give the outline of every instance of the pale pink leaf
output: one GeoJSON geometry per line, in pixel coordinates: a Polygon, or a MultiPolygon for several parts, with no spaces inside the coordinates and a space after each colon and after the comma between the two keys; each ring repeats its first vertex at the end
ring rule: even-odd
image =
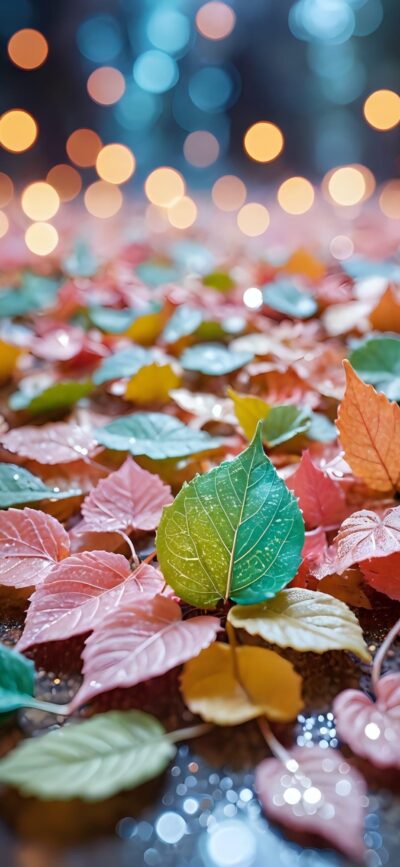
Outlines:
{"type": "Polygon", "coordinates": [[[53,517],[38,510],[27,508],[20,510],[11,508],[6,511],[0,511],[0,584],[17,588],[36,586],[41,583],[58,561],[68,557],[70,548],[68,535],[61,524],[53,517]]]}
{"type": "Polygon", "coordinates": [[[124,603],[126,597],[130,599],[160,593],[165,583],[160,573],[151,566],[145,564],[132,574],[127,559],[121,555],[100,551],[92,551],[70,556],[49,574],[47,581],[33,594],[27,616],[24,631],[18,645],[18,650],[24,650],[32,645],[50,641],[65,639],[84,633],[93,629],[112,611],[124,603]]]}
{"type": "Polygon", "coordinates": [[[322,527],[328,529],[336,528],[343,520],[348,512],[343,491],[338,483],[334,481],[313,463],[308,449],[303,454],[300,464],[294,473],[287,479],[286,484],[298,499],[306,526],[311,529],[322,527]]]}
{"type": "Polygon", "coordinates": [[[128,606],[121,606],[108,616],[87,640],[83,655],[84,663],[84,680],[81,688],[71,703],[71,709],[77,708],[97,695],[119,687],[131,687],[145,680],[161,675],[197,655],[213,642],[220,628],[219,620],[211,616],[200,616],[183,621],[180,607],[174,600],[161,596],[134,602],[128,606]]]}
{"type": "Polygon", "coordinates": [[[83,521],[79,527],[79,532],[130,532],[134,530],[151,531],[158,526],[164,506],[172,502],[171,488],[164,484],[158,476],[143,469],[129,456],[119,469],[100,481],[85,500],[82,506],[83,521]]]}
{"type": "Polygon", "coordinates": [[[372,558],[385,557],[400,550],[400,506],[387,510],[383,516],[369,510],[362,510],[354,513],[343,522],[325,561],[315,574],[318,579],[334,573],[340,574],[356,563],[372,558]]]}
{"type": "Polygon", "coordinates": [[[393,599],[400,601],[400,551],[391,554],[387,557],[375,558],[361,562],[360,565],[365,581],[377,591],[384,594],[393,599]]]}
{"type": "Polygon", "coordinates": [[[294,747],[286,764],[275,758],[266,759],[257,767],[255,787],[266,815],[273,820],[299,833],[313,833],[323,838],[355,860],[361,859],[364,854],[363,834],[364,806],[366,786],[362,776],[346,762],[340,752],[331,748],[323,749],[315,745],[307,748],[294,747]]]}
{"type": "Polygon", "coordinates": [[[350,746],[355,754],[367,759],[376,766],[382,768],[387,768],[391,767],[400,769],[400,674],[390,674],[381,678],[378,682],[376,690],[376,701],[374,702],[365,694],[357,690],[345,690],[336,697],[333,707],[336,719],[336,728],[341,739],[350,746]]]}
{"type": "Polygon", "coordinates": [[[22,458],[37,461],[38,463],[51,465],[67,463],[80,460],[94,453],[98,447],[95,440],[88,431],[71,422],[55,422],[40,426],[26,425],[4,433],[0,437],[0,444],[10,452],[22,458]]]}

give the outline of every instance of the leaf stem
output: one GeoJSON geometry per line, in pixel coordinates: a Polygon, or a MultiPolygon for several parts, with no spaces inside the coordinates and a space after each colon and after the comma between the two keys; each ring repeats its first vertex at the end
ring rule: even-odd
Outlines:
{"type": "Polygon", "coordinates": [[[37,699],[28,697],[27,698],[22,707],[41,711],[46,712],[52,713],[56,715],[62,715],[66,716],[70,714],[69,708],[69,704],[59,705],[51,702],[41,701],[37,699]]]}
{"type": "Polygon", "coordinates": [[[130,550],[132,556],[131,557],[131,565],[139,565],[138,562],[138,558],[135,549],[131,540],[127,534],[122,531],[119,531],[119,534],[124,540],[127,544],[130,550]]]}
{"type": "Polygon", "coordinates": [[[291,755],[275,736],[272,731],[266,717],[262,716],[257,718],[257,724],[264,739],[274,756],[278,759],[286,766],[292,759],[291,755]]]}
{"type": "Polygon", "coordinates": [[[387,634],[383,642],[375,655],[372,668],[371,677],[371,681],[374,692],[376,696],[378,682],[380,678],[382,665],[391,645],[395,639],[400,633],[400,618],[387,634]]]}
{"type": "Polygon", "coordinates": [[[211,731],[214,727],[211,723],[204,723],[196,726],[192,726],[167,733],[167,736],[169,740],[174,743],[180,741],[189,739],[201,736],[211,731]]]}
{"type": "Polygon", "coordinates": [[[140,565],[149,564],[156,556],[158,551],[154,550],[143,560],[141,561],[140,565]]]}

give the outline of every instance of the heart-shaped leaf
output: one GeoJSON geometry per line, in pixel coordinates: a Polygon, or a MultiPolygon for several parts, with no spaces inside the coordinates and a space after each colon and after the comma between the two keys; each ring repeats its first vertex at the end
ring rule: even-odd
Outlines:
{"type": "Polygon", "coordinates": [[[152,363],[141,367],[131,378],[126,386],[124,397],[128,400],[139,405],[144,405],[152,403],[164,403],[168,401],[170,389],[178,388],[181,383],[181,374],[169,363],[162,364],[153,361],[152,363]]]}
{"type": "Polygon", "coordinates": [[[400,551],[400,507],[395,507],[386,511],[383,517],[369,510],[362,510],[354,513],[343,522],[326,559],[316,574],[318,578],[335,573],[341,574],[352,565],[373,558],[386,557],[392,553],[400,551]]]}
{"type": "Polygon", "coordinates": [[[73,380],[64,380],[56,383],[32,395],[22,391],[16,392],[12,395],[9,401],[10,407],[15,410],[26,410],[33,415],[49,412],[62,409],[72,405],[83,398],[89,395],[93,390],[93,386],[90,380],[81,382],[73,380]]]}
{"type": "Polygon", "coordinates": [[[69,537],[63,527],[55,518],[38,510],[26,508],[22,510],[14,509],[0,512],[0,584],[18,588],[34,586],[41,583],[55,564],[64,558],[68,556],[70,548],[69,537]]]}
{"type": "Polygon", "coordinates": [[[364,343],[353,350],[349,357],[349,362],[363,381],[374,386],[379,391],[383,392],[391,400],[400,401],[400,339],[395,337],[382,335],[382,336],[367,339],[364,343]]]}
{"type": "Polygon", "coordinates": [[[371,658],[364,640],[361,628],[354,614],[346,604],[325,593],[299,588],[293,588],[282,591],[273,598],[257,605],[247,606],[233,606],[228,615],[228,620],[236,628],[241,628],[250,634],[260,636],[264,641],[283,647],[290,647],[298,651],[305,652],[323,653],[330,650],[348,650],[367,662],[371,658]]]}
{"type": "Polygon", "coordinates": [[[303,453],[300,463],[295,471],[287,480],[287,485],[297,498],[302,512],[306,527],[311,528],[323,527],[329,529],[337,527],[342,521],[348,511],[346,505],[345,496],[339,484],[328,476],[312,462],[310,454],[308,450],[303,453]]]}
{"type": "Polygon", "coordinates": [[[358,690],[345,690],[335,698],[333,708],[336,719],[336,726],[339,737],[350,746],[354,753],[367,759],[375,765],[381,768],[391,767],[400,769],[400,674],[389,674],[379,680],[376,687],[376,701],[374,702],[366,695],[358,690]]]}
{"type": "Polygon", "coordinates": [[[38,463],[51,465],[74,462],[91,455],[97,450],[97,444],[92,435],[82,428],[72,422],[57,422],[40,426],[28,425],[7,432],[0,435],[0,444],[10,452],[24,458],[37,461],[38,463]]]}
{"type": "Polygon", "coordinates": [[[189,428],[178,419],[164,413],[149,413],[139,412],[134,414],[121,417],[99,430],[95,431],[97,442],[110,449],[130,452],[134,455],[145,455],[155,460],[183,457],[189,455],[217,448],[221,445],[221,440],[211,436],[204,431],[189,428]]]}
{"type": "Polygon", "coordinates": [[[240,352],[230,349],[222,344],[214,343],[205,343],[187,348],[182,355],[180,360],[183,368],[190,371],[193,371],[212,376],[222,376],[239,369],[252,360],[253,354],[249,352],[240,352]]]}
{"type": "Polygon", "coordinates": [[[103,383],[122,378],[127,378],[132,376],[144,365],[149,363],[152,359],[152,355],[150,351],[141,346],[133,346],[126,349],[121,350],[105,358],[94,373],[93,378],[94,383],[98,385],[103,383]]]}
{"type": "Polygon", "coordinates": [[[97,695],[119,687],[125,688],[160,675],[196,656],[214,640],[220,628],[219,619],[208,616],[201,616],[183,620],[179,605],[171,599],[156,595],[153,599],[131,599],[128,606],[121,604],[110,614],[87,640],[83,655],[84,663],[83,669],[84,679],[82,686],[71,703],[72,710],[87,702],[97,695]]]}
{"type": "Polygon", "coordinates": [[[317,310],[317,305],[313,296],[304,290],[300,290],[295,284],[285,280],[279,280],[273,283],[263,286],[263,300],[266,305],[276,311],[294,318],[305,319],[314,315],[317,310]]]}
{"type": "Polygon", "coordinates": [[[134,530],[151,531],[158,527],[163,507],[172,501],[170,486],[164,484],[158,476],[143,469],[128,456],[120,469],[101,480],[84,501],[81,508],[83,519],[79,526],[79,532],[130,532],[134,530]]]}
{"type": "Polygon", "coordinates": [[[314,833],[325,839],[356,861],[362,859],[365,851],[363,842],[364,808],[366,797],[366,785],[361,775],[346,762],[340,752],[331,748],[322,750],[316,745],[307,748],[295,747],[284,765],[279,759],[272,758],[264,760],[256,769],[256,790],[266,815],[271,819],[297,832],[314,833]]]}
{"type": "Polygon", "coordinates": [[[93,801],[109,797],[117,792],[135,787],[161,773],[175,754],[175,748],[161,724],[153,717],[140,711],[112,712],[94,717],[77,725],[69,725],[36,738],[28,739],[21,742],[16,749],[0,761],[0,781],[15,786],[24,794],[34,795],[43,799],[58,800],[77,798],[93,801]]]}
{"type": "Polygon", "coordinates": [[[185,665],[181,681],[181,688],[185,702],[193,713],[199,714],[204,720],[224,726],[236,725],[265,714],[270,720],[286,722],[294,719],[302,707],[301,690],[301,678],[294,670],[291,663],[272,651],[260,647],[240,646],[234,650],[227,644],[217,642],[185,665]]]}
{"type": "Polygon", "coordinates": [[[68,491],[62,491],[47,486],[42,480],[35,476],[27,470],[14,464],[4,463],[0,463],[0,509],[6,509],[13,506],[40,501],[47,499],[57,500],[80,495],[81,491],[78,489],[72,489],[68,491]]]}
{"type": "Polygon", "coordinates": [[[301,552],[304,540],[304,524],[296,501],[263,451],[259,429],[250,446],[234,460],[224,463],[201,476],[197,476],[179,492],[173,504],[164,509],[156,539],[159,562],[166,580],[185,601],[208,608],[215,606],[221,598],[230,598],[248,605],[272,597],[289,582],[296,572],[301,560],[301,552]]]}

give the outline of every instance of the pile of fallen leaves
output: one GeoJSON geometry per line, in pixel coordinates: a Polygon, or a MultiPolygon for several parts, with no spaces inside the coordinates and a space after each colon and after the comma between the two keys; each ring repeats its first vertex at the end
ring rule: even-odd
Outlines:
{"type": "Polygon", "coordinates": [[[314,746],[283,748],[269,725],[294,720],[303,707],[303,680],[283,651],[320,654],[336,649],[372,661],[354,608],[369,608],[376,592],[400,601],[400,335],[399,262],[356,256],[339,264],[327,254],[299,248],[277,256],[258,249],[219,258],[202,236],[166,243],[134,242],[107,260],[81,241],[63,258],[35,266],[22,262],[3,273],[0,294],[0,375],[2,382],[0,448],[0,584],[26,598],[26,621],[16,649],[0,646],[0,709],[5,718],[20,707],[36,708],[73,717],[73,722],[21,743],[0,761],[0,780],[44,799],[102,799],[160,774],[174,756],[176,742],[209,730],[210,726],[235,726],[256,718],[272,754],[256,770],[256,789],[266,814],[287,826],[315,832],[357,859],[361,854],[366,782],[348,759],[350,751],[380,768],[400,768],[400,675],[381,676],[382,662],[400,627],[393,627],[371,664],[371,696],[356,690],[341,691],[333,703],[338,733],[348,752],[314,746]],[[167,732],[158,719],[137,709],[92,713],[98,696],[145,682],[160,689],[160,677],[179,666],[182,702],[204,722],[183,731],[167,732]],[[83,635],[82,684],[68,706],[36,700],[33,652],[42,644],[69,641],[83,635]]]}

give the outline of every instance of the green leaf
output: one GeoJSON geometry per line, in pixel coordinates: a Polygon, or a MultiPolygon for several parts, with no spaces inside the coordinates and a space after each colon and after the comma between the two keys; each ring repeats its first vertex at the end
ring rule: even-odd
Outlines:
{"type": "Polygon", "coordinates": [[[235,287],[235,283],[229,273],[223,272],[215,271],[203,277],[203,284],[210,287],[214,288],[222,292],[226,292],[235,287]]]}
{"type": "Polygon", "coordinates": [[[99,264],[94,254],[86,242],[82,240],[76,241],[73,249],[63,261],[62,266],[65,273],[72,277],[80,276],[83,277],[91,277],[98,271],[99,264]]]}
{"type": "Polygon", "coordinates": [[[94,434],[98,442],[107,448],[122,451],[128,451],[134,455],[145,455],[155,460],[183,457],[216,448],[221,445],[221,440],[211,436],[207,432],[190,428],[176,418],[166,414],[138,412],[115,420],[103,428],[96,430],[94,434]]]}
{"type": "Polygon", "coordinates": [[[374,386],[379,391],[383,392],[391,400],[400,401],[400,339],[395,337],[382,336],[380,337],[367,339],[364,343],[350,353],[349,360],[351,364],[363,381],[374,386]]]}
{"type": "Polygon", "coordinates": [[[89,308],[89,315],[92,323],[103,332],[113,334],[121,334],[127,331],[133,323],[150,314],[157,313],[162,309],[162,305],[158,302],[153,302],[145,308],[138,310],[131,308],[119,309],[96,306],[89,308]]]}
{"type": "Polygon", "coordinates": [[[15,750],[0,761],[0,781],[15,786],[24,794],[35,795],[43,799],[64,800],[77,797],[90,801],[100,800],[116,793],[139,785],[163,772],[174,755],[176,750],[161,724],[153,717],[140,711],[112,711],[94,717],[77,725],[71,724],[38,737],[22,741],[15,750]]]}
{"type": "Polygon", "coordinates": [[[129,378],[136,373],[145,365],[150,363],[152,359],[152,353],[148,350],[141,346],[132,346],[107,357],[101,363],[93,375],[93,382],[98,385],[103,383],[122,378],[129,378]]]}
{"type": "Polygon", "coordinates": [[[234,627],[243,629],[250,634],[259,636],[265,641],[285,648],[289,647],[302,652],[322,653],[332,650],[349,650],[366,662],[370,660],[370,655],[364,641],[362,631],[355,615],[345,603],[325,593],[299,588],[292,588],[281,592],[273,599],[251,606],[233,606],[228,615],[228,620],[234,627]]]}
{"type": "Polygon", "coordinates": [[[93,383],[89,380],[80,382],[75,380],[64,380],[56,383],[33,395],[22,390],[16,392],[10,397],[9,402],[10,407],[15,410],[27,410],[34,415],[65,408],[74,404],[83,398],[89,395],[93,390],[93,383]]]}
{"type": "Polygon", "coordinates": [[[238,602],[250,604],[272,597],[293,578],[301,561],[301,554],[304,538],[304,524],[297,501],[280,478],[262,448],[260,424],[252,442],[243,453],[233,460],[225,462],[202,476],[198,475],[188,484],[183,486],[172,505],[164,508],[156,540],[159,563],[166,581],[187,602],[206,608],[214,607],[223,598],[231,598],[238,602]]]}
{"type": "Polygon", "coordinates": [[[186,305],[180,305],[175,311],[165,328],[162,335],[164,340],[167,344],[173,344],[181,338],[194,333],[203,321],[203,315],[200,309],[190,307],[186,305]]]}
{"type": "Polygon", "coordinates": [[[289,440],[298,434],[306,432],[310,428],[311,422],[311,415],[309,410],[301,408],[291,404],[282,404],[271,407],[263,423],[263,437],[269,446],[273,447],[289,440]]]}
{"type": "Polygon", "coordinates": [[[77,489],[66,491],[62,491],[49,487],[39,478],[35,476],[27,470],[14,464],[8,463],[0,463],[0,509],[5,509],[14,506],[41,501],[45,499],[63,499],[79,495],[81,491],[77,489]]]}
{"type": "Polygon", "coordinates": [[[0,292],[0,317],[4,317],[21,316],[31,311],[50,307],[54,302],[59,288],[61,284],[59,280],[34,274],[30,272],[24,272],[20,287],[12,288],[0,292]]]}
{"type": "Polygon", "coordinates": [[[265,304],[277,311],[295,318],[305,319],[314,315],[317,310],[317,305],[313,296],[308,292],[299,290],[295,284],[285,280],[279,280],[273,283],[267,284],[263,287],[263,299],[265,304]]]}
{"type": "Polygon", "coordinates": [[[184,369],[199,372],[206,375],[219,376],[232,372],[242,367],[253,359],[253,354],[249,352],[240,352],[232,350],[222,344],[212,343],[204,343],[186,349],[182,355],[180,361],[184,369]]]}
{"type": "Polygon", "coordinates": [[[7,715],[11,712],[19,708],[28,706],[31,702],[34,690],[34,680],[35,672],[34,663],[16,651],[9,648],[4,645],[0,644],[0,716],[7,715]]]}

